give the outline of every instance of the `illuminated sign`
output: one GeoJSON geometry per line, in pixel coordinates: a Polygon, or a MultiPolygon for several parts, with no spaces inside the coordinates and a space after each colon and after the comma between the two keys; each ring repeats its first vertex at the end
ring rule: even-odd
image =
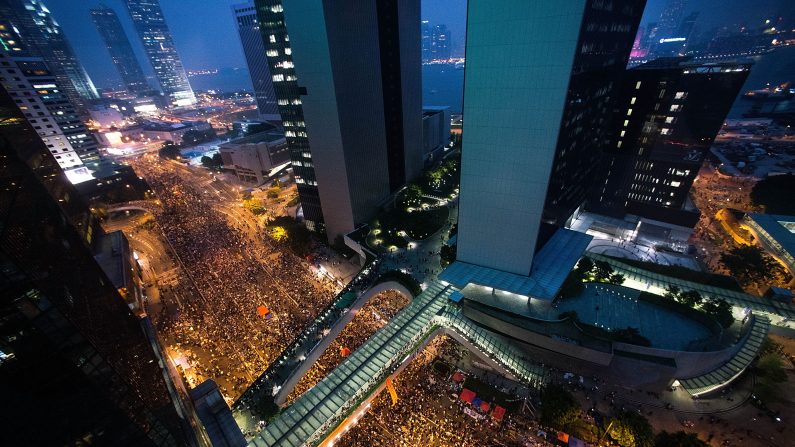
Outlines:
{"type": "Polygon", "coordinates": [[[659,40],[659,43],[680,42],[686,41],[686,38],[682,37],[676,37],[674,38],[663,38],[659,40]]]}

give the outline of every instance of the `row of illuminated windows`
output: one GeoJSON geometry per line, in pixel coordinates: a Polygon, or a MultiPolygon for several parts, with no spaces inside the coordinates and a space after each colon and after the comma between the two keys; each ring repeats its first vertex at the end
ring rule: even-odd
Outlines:
{"type": "Polygon", "coordinates": [[[278,105],[301,105],[302,101],[298,98],[295,98],[291,100],[285,99],[279,99],[277,102],[278,105]]]}

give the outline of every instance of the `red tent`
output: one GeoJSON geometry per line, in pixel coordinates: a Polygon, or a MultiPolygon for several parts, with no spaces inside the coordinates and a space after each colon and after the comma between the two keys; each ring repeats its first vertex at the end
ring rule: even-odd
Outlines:
{"type": "Polygon", "coordinates": [[[569,442],[569,434],[565,433],[566,432],[559,431],[557,434],[557,439],[562,442],[567,443],[569,442]]]}
{"type": "Polygon", "coordinates": [[[463,381],[464,380],[464,376],[463,375],[460,371],[457,371],[453,374],[452,379],[453,381],[459,383],[463,381]]]}
{"type": "Polygon", "coordinates": [[[347,347],[342,347],[340,351],[342,357],[347,357],[349,354],[350,356],[351,350],[347,347]]]}
{"type": "Polygon", "coordinates": [[[501,407],[500,405],[496,405],[493,412],[492,413],[492,418],[496,420],[496,421],[500,421],[502,420],[504,416],[506,411],[505,408],[501,407]]]}
{"type": "Polygon", "coordinates": [[[460,399],[468,403],[472,403],[473,399],[476,397],[476,393],[471,390],[464,388],[461,393],[460,395],[460,399]]]}
{"type": "Polygon", "coordinates": [[[480,410],[487,413],[488,412],[490,408],[490,404],[487,402],[483,401],[480,404],[480,410]]]}
{"type": "Polygon", "coordinates": [[[261,304],[258,308],[257,306],[257,313],[260,317],[264,317],[266,315],[270,313],[270,310],[266,307],[262,305],[261,304]]]}

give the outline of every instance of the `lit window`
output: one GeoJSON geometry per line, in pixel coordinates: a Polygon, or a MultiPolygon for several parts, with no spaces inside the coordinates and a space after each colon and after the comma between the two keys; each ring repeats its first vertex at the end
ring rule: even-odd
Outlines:
{"type": "Polygon", "coordinates": [[[635,88],[636,90],[640,88],[641,84],[641,81],[637,81],[635,88]]]}
{"type": "Polygon", "coordinates": [[[275,74],[277,75],[273,75],[273,81],[275,82],[279,82],[284,81],[284,75],[282,74],[275,74]]]}
{"type": "Polygon", "coordinates": [[[276,36],[272,34],[270,35],[269,36],[269,42],[272,43],[276,43],[276,36]]]}
{"type": "Polygon", "coordinates": [[[287,47],[289,48],[285,48],[284,51],[286,55],[291,55],[291,48],[287,47]]]}
{"type": "Polygon", "coordinates": [[[677,181],[672,181],[671,184],[672,187],[679,187],[681,184],[681,182],[677,181]]]}
{"type": "Polygon", "coordinates": [[[630,103],[630,104],[634,105],[636,101],[637,98],[636,97],[632,97],[630,103]]]}
{"type": "Polygon", "coordinates": [[[273,49],[269,49],[268,51],[267,49],[266,55],[270,57],[275,57],[279,55],[279,54],[278,50],[273,49]]]}
{"type": "Polygon", "coordinates": [[[663,135],[669,135],[670,133],[670,129],[668,128],[662,128],[660,132],[662,136],[663,135]]]}
{"type": "Polygon", "coordinates": [[[672,112],[681,110],[682,106],[677,104],[673,105],[671,105],[670,110],[672,112]]]}
{"type": "Polygon", "coordinates": [[[628,126],[629,121],[627,120],[625,120],[623,125],[624,127],[628,126]]]}
{"type": "Polygon", "coordinates": [[[623,130],[620,133],[620,137],[624,137],[626,132],[627,131],[623,130]]]}
{"type": "Polygon", "coordinates": [[[676,92],[675,95],[675,99],[683,99],[687,96],[685,92],[676,92]]]}
{"type": "Polygon", "coordinates": [[[620,148],[622,144],[622,142],[620,139],[617,143],[617,148],[620,148]]]}
{"type": "Polygon", "coordinates": [[[674,122],[675,118],[673,117],[666,117],[665,122],[665,123],[670,124],[674,122]]]}
{"type": "Polygon", "coordinates": [[[627,112],[627,116],[630,116],[632,113],[632,109],[628,109],[627,112]]]}

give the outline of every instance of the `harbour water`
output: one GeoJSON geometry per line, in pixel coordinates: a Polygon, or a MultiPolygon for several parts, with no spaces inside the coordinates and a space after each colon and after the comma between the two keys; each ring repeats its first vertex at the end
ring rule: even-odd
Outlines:
{"type": "MultiPolygon", "coordinates": [[[[751,105],[751,101],[742,99],[742,92],[763,88],[768,84],[777,85],[787,81],[795,82],[795,45],[776,49],[770,53],[749,58],[755,63],[748,78],[729,113],[728,118],[741,118],[751,105]]],[[[448,106],[452,113],[461,113],[463,102],[464,70],[455,68],[452,64],[422,65],[423,79],[423,105],[448,106]]],[[[237,69],[220,69],[217,74],[196,76],[190,78],[191,85],[197,90],[213,89],[227,92],[239,90],[252,90],[251,83],[246,68],[237,69]]]]}

